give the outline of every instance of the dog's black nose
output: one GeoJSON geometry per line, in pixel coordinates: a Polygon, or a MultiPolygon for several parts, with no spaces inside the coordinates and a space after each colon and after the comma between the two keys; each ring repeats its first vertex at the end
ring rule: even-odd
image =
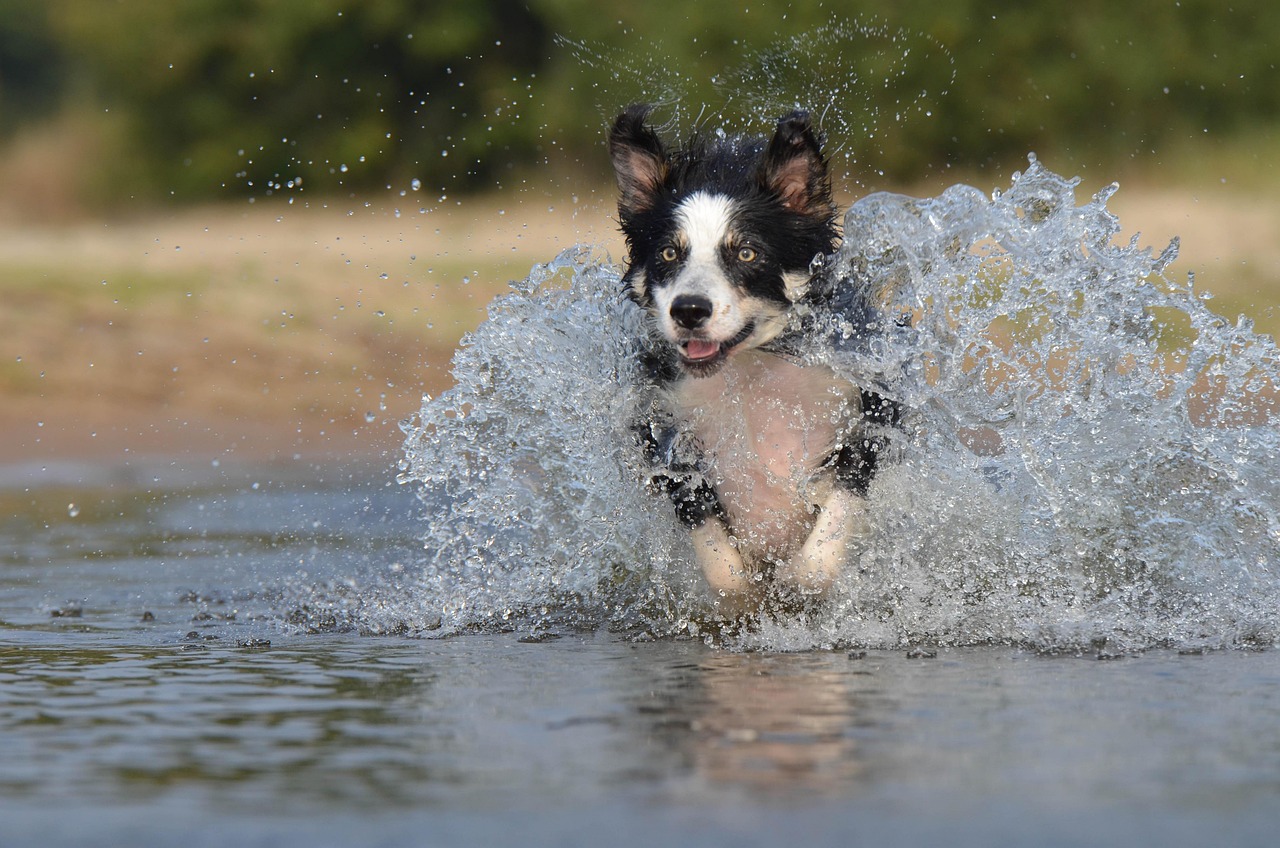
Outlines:
{"type": "Polygon", "coordinates": [[[674,321],[683,328],[692,330],[702,326],[711,317],[713,310],[712,302],[706,297],[699,295],[680,295],[675,298],[670,307],[670,313],[674,321]]]}

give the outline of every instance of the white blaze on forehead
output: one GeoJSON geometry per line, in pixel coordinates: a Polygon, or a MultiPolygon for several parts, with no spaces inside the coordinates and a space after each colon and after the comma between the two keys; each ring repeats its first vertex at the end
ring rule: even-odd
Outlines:
{"type": "Polygon", "coordinates": [[[677,208],[675,214],[678,227],[687,240],[690,260],[714,260],[728,236],[733,210],[733,201],[722,195],[698,192],[683,201],[677,208]]]}
{"type": "Polygon", "coordinates": [[[749,336],[738,343],[740,348],[753,347],[776,336],[782,327],[781,310],[740,290],[727,275],[723,260],[723,248],[735,234],[733,223],[738,206],[728,196],[707,192],[696,192],[676,206],[673,214],[676,236],[685,251],[685,260],[672,280],[652,290],[653,310],[667,339],[679,345],[691,338],[722,343],[736,337],[750,325],[749,336]],[[706,322],[692,331],[679,325],[671,313],[673,302],[683,295],[702,296],[710,301],[712,312],[706,322]]]}

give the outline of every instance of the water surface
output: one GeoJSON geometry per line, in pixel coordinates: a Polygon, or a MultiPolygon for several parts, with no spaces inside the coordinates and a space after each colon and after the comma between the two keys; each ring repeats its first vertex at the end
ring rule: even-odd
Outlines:
{"type": "Polygon", "coordinates": [[[1050,654],[1007,647],[735,653],[692,639],[635,640],[600,629],[468,633],[452,637],[321,632],[297,623],[297,585],[325,585],[324,598],[371,569],[393,573],[419,551],[421,516],[412,492],[362,472],[257,470],[191,476],[135,471],[120,475],[81,474],[85,485],[8,487],[0,532],[0,807],[5,844],[262,845],[523,844],[713,845],[943,841],[949,844],[1271,844],[1280,816],[1280,660],[1275,650],[1050,654]]]}

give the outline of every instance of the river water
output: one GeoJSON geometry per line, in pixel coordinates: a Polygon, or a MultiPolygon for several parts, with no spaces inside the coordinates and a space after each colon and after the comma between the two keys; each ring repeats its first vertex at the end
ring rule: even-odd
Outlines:
{"type": "Polygon", "coordinates": [[[893,460],[870,492],[871,533],[822,607],[733,629],[714,619],[683,535],[665,503],[646,494],[626,428],[641,386],[634,365],[637,313],[617,295],[617,269],[586,250],[570,251],[515,285],[455,359],[456,386],[408,422],[399,469],[328,466],[180,467],[171,463],[5,469],[0,482],[0,845],[776,844],[801,839],[814,844],[1271,845],[1280,820],[1280,602],[1274,342],[1209,312],[1193,285],[1164,274],[1172,255],[1117,242],[1107,194],[1077,203],[1072,184],[1035,164],[1009,190],[990,197],[960,186],[931,201],[877,194],[855,206],[844,224],[850,247],[827,260],[840,278],[864,281],[893,320],[873,339],[849,330],[839,310],[818,318],[809,357],[906,405],[893,460]]]}
{"type": "Polygon", "coordinates": [[[0,811],[5,845],[187,845],[598,844],[766,845],[802,838],[809,843],[1087,844],[1270,845],[1280,816],[1280,654],[1270,650],[1045,653],[1005,646],[819,650],[789,653],[729,651],[692,638],[639,641],[616,633],[563,628],[534,637],[520,629],[452,636],[315,633],[291,624],[285,584],[301,580],[337,584],[371,566],[412,562],[422,529],[413,493],[368,474],[255,470],[201,475],[133,471],[66,487],[15,484],[5,491],[0,580],[0,811]]]}

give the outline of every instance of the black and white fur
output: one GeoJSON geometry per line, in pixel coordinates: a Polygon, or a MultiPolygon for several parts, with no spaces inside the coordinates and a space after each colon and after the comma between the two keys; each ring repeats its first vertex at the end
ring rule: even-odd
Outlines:
{"type": "Polygon", "coordinates": [[[798,307],[811,299],[814,259],[834,252],[840,241],[822,142],[806,113],[794,112],[781,119],[772,138],[698,138],[672,151],[646,122],[649,106],[625,109],[610,129],[609,147],[620,191],[619,214],[628,249],[625,290],[645,310],[651,334],[646,341],[655,397],[638,428],[655,468],[653,480],[669,494],[680,520],[691,529],[696,556],[710,586],[723,597],[744,601],[779,586],[815,595],[829,588],[867,527],[865,498],[880,443],[864,434],[864,405],[882,409],[881,401],[821,366],[805,365],[787,353],[798,307]]]}

